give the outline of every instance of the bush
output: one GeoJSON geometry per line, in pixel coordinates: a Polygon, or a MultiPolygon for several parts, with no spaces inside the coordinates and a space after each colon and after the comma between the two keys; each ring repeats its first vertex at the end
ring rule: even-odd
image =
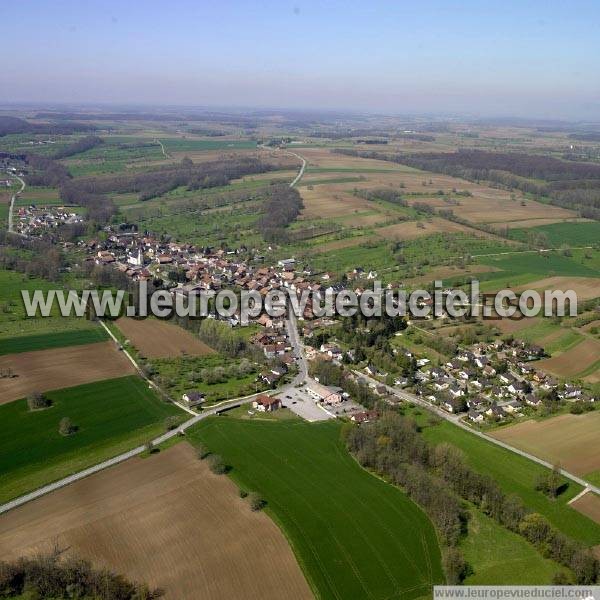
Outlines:
{"type": "Polygon", "coordinates": [[[63,417],[59,424],[59,433],[64,436],[68,436],[76,432],[77,428],[68,417],[63,417]]]}
{"type": "Polygon", "coordinates": [[[204,444],[200,443],[197,446],[197,455],[200,460],[204,460],[210,453],[208,449],[204,444]]]}
{"type": "Polygon", "coordinates": [[[442,562],[448,585],[457,585],[461,583],[468,573],[468,566],[461,551],[456,548],[450,547],[445,550],[443,555],[442,562]]]}
{"type": "Polygon", "coordinates": [[[168,417],[167,417],[164,422],[166,431],[170,431],[174,429],[178,426],[179,421],[177,417],[173,415],[168,417]]]}
{"type": "Polygon", "coordinates": [[[50,407],[51,405],[51,400],[39,392],[32,392],[27,398],[27,402],[29,410],[38,410],[50,407]]]}
{"type": "Polygon", "coordinates": [[[245,490],[240,488],[239,490],[239,494],[240,498],[244,499],[245,498],[248,496],[248,492],[245,490]]]}
{"type": "Polygon", "coordinates": [[[263,509],[266,505],[266,501],[262,497],[261,495],[256,492],[253,492],[248,495],[248,500],[252,511],[259,511],[263,509]]]}
{"type": "Polygon", "coordinates": [[[209,466],[212,473],[220,475],[227,473],[227,467],[223,459],[220,455],[212,454],[207,458],[209,466]]]}

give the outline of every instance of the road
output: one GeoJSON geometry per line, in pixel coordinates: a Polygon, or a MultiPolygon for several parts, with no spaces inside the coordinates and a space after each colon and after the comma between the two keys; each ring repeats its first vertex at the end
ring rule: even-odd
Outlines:
{"type": "MultiPolygon", "coordinates": [[[[402,400],[408,401],[423,407],[456,426],[487,441],[548,468],[553,469],[552,464],[536,456],[509,445],[499,440],[480,431],[474,429],[465,424],[459,416],[447,412],[416,395],[397,388],[385,385],[386,390],[391,394],[402,400]]],[[[599,495],[600,495],[600,488],[594,485],[578,476],[561,468],[561,474],[568,479],[599,495]]],[[[358,371],[353,371],[353,373],[369,382],[379,385],[384,385],[380,382],[365,374],[358,371]]]]}
{"type": "Polygon", "coordinates": [[[169,156],[165,149],[163,143],[158,139],[153,140],[158,144],[160,145],[161,149],[162,152],[165,158],[169,158],[169,156]]]}
{"type": "Polygon", "coordinates": [[[289,187],[293,188],[300,181],[304,174],[307,163],[306,159],[300,155],[296,153],[289,151],[285,151],[289,154],[297,158],[302,161],[301,167],[298,173],[292,182],[291,182],[289,187]]]}
{"type": "Polygon", "coordinates": [[[20,176],[12,175],[21,183],[21,189],[13,194],[11,198],[9,209],[8,222],[8,233],[16,233],[14,230],[13,215],[14,209],[14,205],[17,196],[21,194],[24,190],[26,186],[25,182],[20,176]]]}
{"type": "Polygon", "coordinates": [[[297,360],[298,370],[298,374],[293,380],[292,385],[300,385],[306,382],[308,375],[308,368],[303,345],[300,341],[297,326],[297,319],[288,301],[288,317],[286,321],[286,327],[290,341],[294,351],[294,355],[297,360]]]}

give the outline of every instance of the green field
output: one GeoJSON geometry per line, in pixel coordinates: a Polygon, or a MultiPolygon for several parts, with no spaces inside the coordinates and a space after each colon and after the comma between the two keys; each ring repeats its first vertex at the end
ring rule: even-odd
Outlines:
{"type": "Polygon", "coordinates": [[[183,414],[178,409],[159,400],[143,380],[134,375],[50,392],[46,394],[52,401],[51,408],[30,412],[24,399],[0,406],[0,421],[4,428],[0,448],[0,502],[3,502],[102,461],[141,444],[164,431],[164,420],[167,416],[183,414]],[[78,427],[77,433],[64,437],[58,431],[59,421],[66,416],[78,427]]]}
{"type": "Polygon", "coordinates": [[[172,138],[159,138],[163,144],[167,152],[189,152],[198,151],[221,150],[228,150],[255,149],[257,145],[256,141],[250,140],[200,140],[172,138]]]}
{"type": "Polygon", "coordinates": [[[478,510],[472,508],[468,525],[469,535],[461,541],[460,546],[466,560],[474,572],[464,580],[464,585],[550,585],[554,574],[563,569],[554,561],[543,558],[533,546],[517,534],[506,529],[478,510]]]}
{"type": "Polygon", "coordinates": [[[453,444],[463,451],[469,464],[478,471],[491,476],[498,484],[504,492],[517,494],[528,508],[545,516],[553,525],[564,533],[589,545],[600,545],[600,525],[568,506],[567,502],[581,491],[582,487],[570,481],[566,491],[555,501],[534,489],[536,480],[540,474],[548,472],[544,467],[484,440],[445,421],[433,426],[425,426],[423,432],[426,439],[436,444],[444,442],[453,444]]]}
{"type": "Polygon", "coordinates": [[[235,481],[246,489],[259,491],[268,502],[266,510],[285,532],[317,597],[324,599],[368,598],[372,600],[392,598],[423,598],[431,596],[431,585],[444,580],[436,534],[426,515],[398,489],[367,473],[348,454],[340,440],[340,424],[336,422],[315,424],[293,421],[266,422],[244,421],[226,416],[208,419],[187,432],[192,442],[202,441],[214,452],[221,454],[232,469],[230,473],[235,481]]]}
{"type": "Polygon", "coordinates": [[[569,222],[557,223],[524,229],[514,229],[510,231],[510,238],[526,242],[531,234],[544,234],[546,237],[550,246],[555,248],[567,244],[577,246],[581,246],[597,244],[600,239],[600,222],[595,221],[593,222],[569,222]]]}
{"type": "Polygon", "coordinates": [[[17,353],[80,345],[104,341],[109,338],[104,329],[97,326],[93,328],[69,330],[60,332],[35,335],[28,335],[9,338],[0,338],[0,355],[17,353]]]}

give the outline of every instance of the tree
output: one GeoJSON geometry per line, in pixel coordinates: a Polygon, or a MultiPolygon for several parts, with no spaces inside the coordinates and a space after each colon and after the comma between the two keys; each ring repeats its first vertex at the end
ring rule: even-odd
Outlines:
{"type": "Polygon", "coordinates": [[[204,460],[210,453],[208,449],[204,444],[200,443],[196,446],[197,450],[197,455],[200,460],[204,460]]]}
{"type": "Polygon", "coordinates": [[[170,431],[176,428],[179,422],[179,420],[175,415],[171,415],[171,416],[166,417],[164,422],[166,431],[170,431]]]}
{"type": "Polygon", "coordinates": [[[72,423],[71,419],[67,417],[63,417],[59,424],[59,433],[64,436],[68,436],[76,432],[76,426],[72,423]]]}
{"type": "Polygon", "coordinates": [[[27,402],[29,410],[38,410],[42,409],[47,408],[51,405],[51,400],[45,396],[40,392],[32,392],[27,398],[27,402]]]}
{"type": "Polygon", "coordinates": [[[468,566],[461,551],[457,548],[451,547],[444,551],[442,562],[448,585],[457,585],[461,583],[468,573],[468,566]]]}
{"type": "Polygon", "coordinates": [[[211,454],[208,458],[209,467],[212,473],[221,475],[227,473],[227,467],[223,459],[220,455],[215,454],[211,454]]]}
{"type": "Polygon", "coordinates": [[[261,495],[256,492],[251,492],[248,496],[248,500],[252,511],[259,511],[263,509],[266,505],[266,501],[262,497],[261,495]]]}

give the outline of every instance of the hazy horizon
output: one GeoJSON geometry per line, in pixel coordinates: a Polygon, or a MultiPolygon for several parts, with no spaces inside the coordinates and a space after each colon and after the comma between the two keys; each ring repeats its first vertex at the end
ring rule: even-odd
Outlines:
{"type": "Polygon", "coordinates": [[[54,2],[36,0],[13,7],[0,26],[6,48],[14,48],[4,65],[0,103],[123,105],[287,109],[396,114],[452,114],[479,117],[529,117],[573,120],[600,119],[600,76],[596,65],[600,50],[600,7],[592,2],[532,2],[525,6],[517,2],[429,2],[419,5],[400,5],[329,2],[263,3],[259,6],[242,2],[213,5],[177,0],[166,5],[153,0],[135,8],[112,1],[93,6],[71,1],[54,2]]]}

